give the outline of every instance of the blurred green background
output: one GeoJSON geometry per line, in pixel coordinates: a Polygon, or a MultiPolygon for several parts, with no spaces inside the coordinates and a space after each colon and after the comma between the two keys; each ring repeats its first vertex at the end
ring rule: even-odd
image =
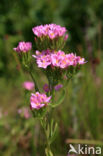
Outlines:
{"type": "MultiPolygon", "coordinates": [[[[103,40],[102,36],[103,28],[103,0],[35,0],[0,0],[0,156],[44,156],[44,147],[43,142],[45,141],[44,136],[39,124],[36,120],[35,122],[32,117],[26,119],[24,113],[18,113],[18,109],[27,108],[29,107],[29,103],[23,101],[25,96],[24,91],[22,88],[22,83],[26,80],[30,79],[26,72],[24,75],[21,69],[20,71],[20,66],[17,55],[13,50],[13,47],[17,46],[18,42],[23,40],[26,41],[30,41],[34,44],[34,36],[32,32],[32,27],[42,24],[55,23],[64,26],[68,29],[69,36],[66,47],[70,52],[74,52],[81,56],[85,57],[88,63],[84,65],[80,72],[77,76],[67,87],[66,98],[62,105],[55,110],[54,109],[53,115],[55,119],[59,124],[59,131],[56,139],[53,145],[52,144],[52,149],[56,156],[63,156],[67,155],[69,147],[68,143],[68,139],[72,139],[93,140],[102,142],[103,138],[103,69],[103,40]]],[[[45,81],[44,75],[41,78],[41,88],[45,81]]],[[[41,72],[36,74],[37,79],[41,72]]]]}

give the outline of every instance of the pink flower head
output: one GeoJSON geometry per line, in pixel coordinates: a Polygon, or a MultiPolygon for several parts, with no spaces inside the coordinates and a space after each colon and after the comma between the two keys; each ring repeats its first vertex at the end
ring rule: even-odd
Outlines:
{"type": "Polygon", "coordinates": [[[48,50],[46,51],[42,51],[42,53],[41,53],[38,51],[36,51],[36,55],[32,55],[35,59],[36,57],[36,59],[38,66],[38,67],[46,69],[49,64],[50,66],[51,62],[50,55],[48,54],[48,50]]]}
{"type": "Polygon", "coordinates": [[[27,81],[23,83],[23,88],[25,88],[26,90],[30,90],[29,91],[34,89],[34,83],[30,81],[27,81]]]}
{"type": "Polygon", "coordinates": [[[32,43],[31,42],[27,42],[21,41],[23,42],[19,42],[18,46],[16,48],[12,48],[17,52],[25,52],[23,53],[30,51],[32,47],[32,43]]]}
{"type": "Polygon", "coordinates": [[[54,88],[57,92],[58,91],[64,86],[61,84],[56,85],[54,88]]]}
{"type": "Polygon", "coordinates": [[[59,37],[64,36],[66,32],[67,31],[65,27],[61,27],[60,25],[52,24],[45,24],[47,25],[43,25],[37,26],[33,28],[32,29],[33,33],[38,37],[47,36],[51,39],[53,39],[59,37]]]}
{"type": "Polygon", "coordinates": [[[48,32],[48,35],[50,39],[54,39],[56,36],[56,31],[55,34],[52,30],[48,32]]]}
{"type": "Polygon", "coordinates": [[[48,106],[46,105],[50,102],[51,96],[49,97],[48,98],[46,94],[41,94],[38,92],[37,91],[34,95],[32,92],[30,100],[30,105],[31,109],[37,109],[37,110],[45,106],[48,106]]]}
{"type": "Polygon", "coordinates": [[[68,54],[66,54],[68,65],[68,66],[72,66],[70,65],[75,66],[77,64],[76,57],[76,55],[72,53],[68,54]]]}
{"type": "Polygon", "coordinates": [[[47,68],[47,66],[51,64],[50,60],[50,56],[48,55],[42,55],[41,57],[37,59],[37,61],[38,67],[43,68],[47,68]]]}
{"type": "Polygon", "coordinates": [[[49,92],[50,90],[49,85],[48,84],[44,84],[43,89],[45,92],[49,92]]]}
{"type": "Polygon", "coordinates": [[[58,56],[60,63],[60,68],[66,68],[68,65],[68,61],[65,53],[64,52],[59,50],[57,54],[58,54],[58,56]]]}
{"type": "Polygon", "coordinates": [[[76,66],[78,64],[82,64],[86,63],[84,58],[82,58],[79,56],[77,56],[74,54],[73,53],[65,54],[64,51],[58,50],[60,51],[55,51],[45,50],[41,52],[37,51],[36,50],[36,55],[33,55],[34,58],[36,58],[36,61],[38,65],[38,67],[42,68],[46,68],[45,69],[50,65],[54,67],[58,67],[59,68],[64,69],[70,66],[76,66]]]}
{"type": "Polygon", "coordinates": [[[66,28],[64,27],[61,28],[61,26],[58,31],[59,35],[59,36],[63,36],[66,32],[66,28]]]}
{"type": "Polygon", "coordinates": [[[62,68],[66,68],[67,66],[67,59],[65,53],[63,51],[59,50],[57,53],[51,54],[51,61],[52,65],[58,67],[62,68]]]}
{"type": "Polygon", "coordinates": [[[51,64],[56,67],[59,67],[60,66],[59,61],[58,55],[56,54],[51,54],[51,64]]]}

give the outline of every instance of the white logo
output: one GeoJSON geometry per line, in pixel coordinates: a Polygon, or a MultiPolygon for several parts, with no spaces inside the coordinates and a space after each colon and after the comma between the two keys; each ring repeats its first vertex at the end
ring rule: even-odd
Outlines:
{"type": "Polygon", "coordinates": [[[70,145],[70,149],[68,153],[68,154],[72,153],[77,154],[95,154],[100,155],[101,153],[101,147],[94,147],[90,146],[90,147],[86,145],[83,146],[79,144],[78,144],[76,149],[71,143],[70,145]]]}
{"type": "Polygon", "coordinates": [[[72,144],[70,144],[70,148],[71,148],[69,151],[70,154],[71,152],[77,154],[78,153],[72,144]]]}

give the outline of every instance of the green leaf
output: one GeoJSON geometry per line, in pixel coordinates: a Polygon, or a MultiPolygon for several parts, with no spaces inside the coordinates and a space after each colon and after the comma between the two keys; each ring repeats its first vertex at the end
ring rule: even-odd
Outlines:
{"type": "Polygon", "coordinates": [[[54,122],[51,130],[51,133],[50,144],[55,140],[57,134],[58,128],[58,124],[56,122],[54,126],[54,122]]]}
{"type": "Polygon", "coordinates": [[[63,90],[57,102],[54,103],[56,104],[50,104],[50,106],[54,108],[61,104],[63,101],[65,97],[65,90],[63,90]]]}
{"type": "Polygon", "coordinates": [[[46,132],[47,137],[49,140],[50,133],[50,129],[49,124],[48,124],[46,132]]]}

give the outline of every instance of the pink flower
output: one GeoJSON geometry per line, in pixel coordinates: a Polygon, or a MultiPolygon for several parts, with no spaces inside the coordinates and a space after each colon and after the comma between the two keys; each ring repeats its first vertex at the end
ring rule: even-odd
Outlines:
{"type": "Polygon", "coordinates": [[[49,86],[50,85],[46,84],[43,86],[43,90],[46,92],[49,92],[50,90],[49,86]]]}
{"type": "Polygon", "coordinates": [[[64,86],[61,84],[56,85],[54,88],[57,92],[58,91],[64,86]]]}
{"type": "Polygon", "coordinates": [[[51,64],[50,57],[49,55],[43,55],[38,59],[37,60],[38,67],[43,68],[47,68],[47,66],[51,64]]]}
{"type": "Polygon", "coordinates": [[[51,96],[49,97],[48,98],[46,94],[41,94],[38,92],[37,91],[34,95],[32,92],[30,100],[30,105],[31,109],[37,109],[37,110],[45,106],[48,106],[46,105],[50,102],[51,96]]]}
{"type": "Polygon", "coordinates": [[[76,61],[77,59],[77,63],[81,65],[81,64],[85,64],[86,63],[85,59],[80,57],[81,56],[77,56],[76,61]]]}
{"type": "Polygon", "coordinates": [[[51,57],[51,64],[56,67],[59,67],[60,66],[59,59],[57,54],[52,54],[51,57]]]}
{"type": "Polygon", "coordinates": [[[66,28],[64,27],[61,28],[61,26],[58,30],[59,36],[63,36],[66,32],[66,28]]]}
{"type": "Polygon", "coordinates": [[[38,51],[36,51],[36,55],[32,55],[35,59],[36,57],[36,59],[38,66],[38,67],[46,69],[49,64],[50,66],[51,62],[50,55],[48,54],[48,50],[46,51],[42,51],[42,53],[41,53],[38,51]]]}
{"type": "Polygon", "coordinates": [[[65,53],[64,52],[59,50],[57,53],[59,60],[60,64],[60,68],[66,68],[68,65],[68,60],[65,53]]]}
{"type": "Polygon", "coordinates": [[[51,64],[54,66],[62,68],[66,68],[68,64],[67,60],[66,55],[63,51],[59,50],[57,53],[53,54],[51,54],[51,64]]]}
{"type": "Polygon", "coordinates": [[[51,39],[57,38],[65,35],[66,31],[67,31],[65,27],[61,27],[60,25],[52,24],[45,24],[47,25],[43,25],[37,26],[33,28],[32,29],[33,33],[38,37],[47,36],[51,39]]]}
{"type": "Polygon", "coordinates": [[[16,48],[12,48],[17,52],[25,52],[23,53],[30,51],[32,47],[32,43],[31,42],[27,42],[21,41],[23,42],[19,42],[18,46],[16,48]]]}
{"type": "Polygon", "coordinates": [[[25,88],[26,90],[30,90],[29,91],[34,89],[34,83],[30,81],[27,81],[23,83],[23,88],[25,88]]]}
{"type": "Polygon", "coordinates": [[[50,39],[54,39],[56,37],[56,33],[54,33],[54,32],[50,30],[48,33],[48,35],[50,39]]]}
{"type": "Polygon", "coordinates": [[[68,66],[72,66],[70,65],[75,66],[77,64],[76,55],[72,53],[68,54],[66,54],[68,65],[68,66]]]}

